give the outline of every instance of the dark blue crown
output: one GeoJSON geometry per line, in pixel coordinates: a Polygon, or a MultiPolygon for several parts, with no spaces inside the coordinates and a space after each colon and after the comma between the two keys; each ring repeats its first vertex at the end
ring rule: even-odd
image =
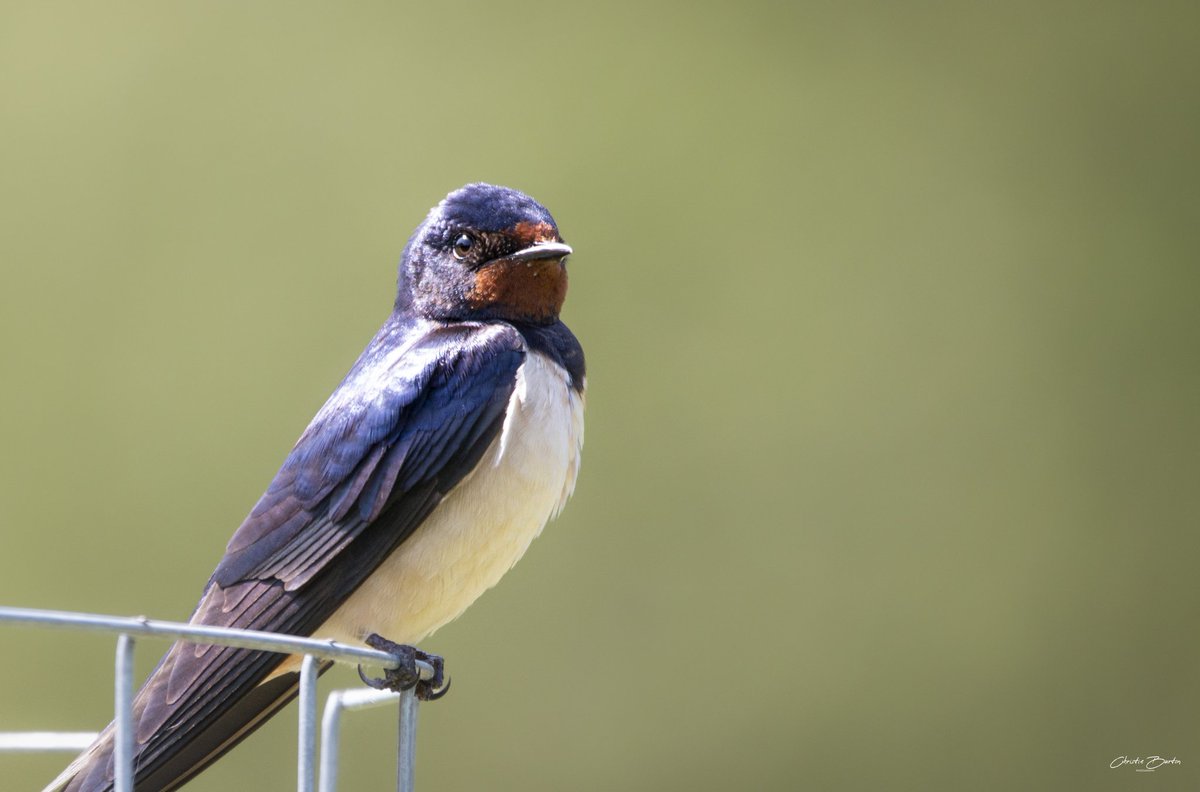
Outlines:
{"type": "Polygon", "coordinates": [[[449,194],[440,205],[442,217],[447,221],[484,232],[498,232],[511,229],[519,223],[548,223],[557,228],[554,219],[546,209],[532,198],[519,191],[504,187],[483,183],[472,183],[449,194]]]}

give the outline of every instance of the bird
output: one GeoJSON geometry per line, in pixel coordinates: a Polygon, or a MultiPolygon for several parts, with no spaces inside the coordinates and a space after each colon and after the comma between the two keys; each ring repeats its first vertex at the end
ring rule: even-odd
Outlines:
{"type": "MultiPolygon", "coordinates": [[[[567,258],[571,253],[549,211],[518,189],[473,182],[448,194],[415,229],[401,255],[395,303],[383,325],[300,437],[261,497],[232,537],[204,589],[189,623],[269,631],[366,645],[409,647],[456,617],[515,564],[548,521],[557,516],[574,490],[581,458],[586,377],[583,347],[559,317],[567,289],[567,258]]],[[[296,696],[300,658],[258,651],[178,642],[171,646],[134,697],[134,783],[136,792],[169,792],[191,780],[296,696]]],[[[114,786],[112,723],[45,791],[105,792],[114,786]]],[[[438,683],[419,692],[433,698],[443,691],[438,683]]]]}

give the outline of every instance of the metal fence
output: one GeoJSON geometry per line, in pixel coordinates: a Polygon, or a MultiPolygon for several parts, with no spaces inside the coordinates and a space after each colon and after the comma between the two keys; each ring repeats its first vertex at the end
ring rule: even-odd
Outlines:
{"type": "MultiPolygon", "coordinates": [[[[336,690],[327,697],[322,723],[319,784],[317,788],[317,680],[319,663],[323,660],[352,665],[367,663],[389,669],[399,666],[397,658],[385,652],[340,643],[258,631],[202,626],[137,617],[129,618],[94,614],[0,607],[0,624],[31,625],[81,631],[103,632],[117,636],[114,685],[115,738],[114,745],[115,792],[133,792],[133,715],[135,637],[147,636],[195,643],[224,645],[304,657],[300,671],[297,788],[299,792],[334,792],[338,767],[339,733],[342,711],[372,708],[399,702],[399,737],[397,749],[398,792],[412,792],[418,701],[414,689],[399,693],[369,689],[336,690]]],[[[91,744],[97,732],[0,732],[0,752],[79,751],[91,744]]],[[[423,681],[432,678],[434,670],[428,663],[416,662],[423,681]]]]}

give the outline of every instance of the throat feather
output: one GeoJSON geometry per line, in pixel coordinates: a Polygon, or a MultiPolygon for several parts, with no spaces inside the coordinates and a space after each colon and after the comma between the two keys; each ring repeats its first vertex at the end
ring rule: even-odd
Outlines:
{"type": "Polygon", "coordinates": [[[534,322],[551,321],[558,316],[566,296],[567,276],[565,267],[558,260],[512,261],[501,260],[485,266],[476,273],[474,285],[466,297],[475,310],[487,310],[500,318],[534,322]]]}

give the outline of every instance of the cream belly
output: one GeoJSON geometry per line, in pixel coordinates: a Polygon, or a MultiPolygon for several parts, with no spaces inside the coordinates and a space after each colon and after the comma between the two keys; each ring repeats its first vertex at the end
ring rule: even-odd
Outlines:
{"type": "Polygon", "coordinates": [[[539,353],[530,351],[518,374],[503,428],[475,469],[449,493],[420,527],[314,632],[314,636],[359,644],[371,632],[400,643],[415,643],[460,614],[517,562],[549,519],[557,515],[574,488],[583,437],[583,396],[570,387],[568,375],[560,366],[539,353]]]}

